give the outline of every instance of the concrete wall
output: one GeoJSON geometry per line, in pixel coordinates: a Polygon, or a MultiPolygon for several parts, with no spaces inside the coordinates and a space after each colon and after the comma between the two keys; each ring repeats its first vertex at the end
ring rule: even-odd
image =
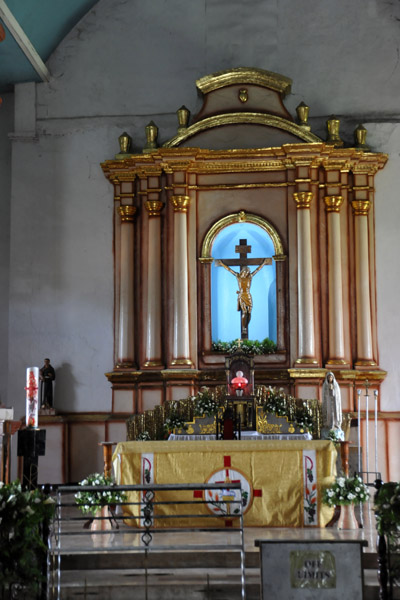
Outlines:
{"type": "Polygon", "coordinates": [[[0,181],[1,185],[0,200],[0,404],[10,405],[7,395],[8,365],[8,316],[9,294],[9,271],[10,223],[11,172],[11,143],[7,134],[13,130],[14,100],[14,94],[2,94],[2,103],[0,109],[0,181]]]}
{"type": "Polygon", "coordinates": [[[337,0],[331,3],[311,0],[155,0],[151,2],[101,0],[60,45],[47,63],[53,77],[50,83],[36,85],[35,136],[14,141],[12,194],[8,398],[23,414],[25,366],[40,365],[48,354],[57,370],[56,405],[64,411],[109,411],[112,393],[103,373],[113,367],[112,307],[113,303],[112,235],[112,191],[98,164],[118,152],[117,136],[125,129],[132,137],[135,152],[145,144],[144,126],[153,118],[159,127],[161,143],[176,133],[176,111],[183,103],[195,114],[201,104],[195,89],[195,79],[218,70],[242,66],[253,66],[274,71],[293,78],[293,93],[285,102],[291,113],[302,99],[310,105],[313,131],[324,136],[326,118],[334,113],[343,119],[343,139],[351,144],[353,131],[360,121],[370,130],[368,141],[374,150],[391,154],[388,166],[376,177],[377,191],[376,201],[378,308],[381,367],[390,371],[383,388],[382,405],[385,410],[400,410],[398,364],[400,360],[400,322],[397,305],[400,294],[398,271],[400,207],[398,200],[400,63],[399,58],[400,4],[370,0],[337,0]]]}

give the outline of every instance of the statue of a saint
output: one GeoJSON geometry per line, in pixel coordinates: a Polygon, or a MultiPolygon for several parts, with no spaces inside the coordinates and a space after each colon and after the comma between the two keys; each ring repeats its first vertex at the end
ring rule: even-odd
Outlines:
{"type": "Polygon", "coordinates": [[[344,439],[344,435],[341,427],[342,423],[342,418],[341,395],[340,388],[333,373],[334,372],[327,372],[322,388],[322,435],[325,439],[330,438],[329,432],[334,430],[338,439],[344,439]]]}
{"type": "Polygon", "coordinates": [[[253,307],[252,297],[250,292],[251,284],[253,277],[262,269],[264,265],[269,264],[270,260],[271,259],[265,258],[257,268],[252,273],[247,266],[242,267],[239,273],[236,272],[219,259],[215,260],[215,265],[224,267],[224,268],[235,276],[237,280],[239,289],[237,292],[238,296],[237,310],[241,311],[241,322],[242,338],[246,340],[248,325],[251,319],[252,305],[253,307]],[[243,336],[243,332],[246,332],[246,337],[243,336]]]}
{"type": "Polygon", "coordinates": [[[44,366],[40,370],[41,394],[41,407],[46,409],[49,408],[53,408],[53,382],[55,379],[55,371],[53,367],[50,363],[50,359],[45,357],[44,362],[44,366]]]}

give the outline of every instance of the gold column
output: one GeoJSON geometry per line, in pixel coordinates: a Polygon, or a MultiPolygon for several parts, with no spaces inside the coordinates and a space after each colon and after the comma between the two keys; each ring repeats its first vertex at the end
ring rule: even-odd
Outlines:
{"type": "Polygon", "coordinates": [[[162,337],[161,333],[162,329],[161,316],[162,307],[161,288],[161,281],[162,277],[161,268],[161,212],[164,205],[162,201],[158,200],[146,200],[145,205],[148,215],[148,237],[147,260],[147,316],[145,346],[145,359],[144,367],[153,368],[158,368],[163,367],[162,358],[162,337]]]}
{"type": "Polygon", "coordinates": [[[172,366],[193,366],[190,356],[189,331],[189,308],[188,265],[187,228],[187,212],[190,202],[189,196],[183,195],[173,195],[170,200],[174,210],[174,255],[173,259],[174,271],[174,283],[173,287],[174,293],[173,320],[173,351],[172,366]]]}
{"type": "Polygon", "coordinates": [[[313,299],[313,275],[312,262],[310,209],[313,196],[313,192],[294,192],[293,196],[297,209],[297,241],[298,263],[298,357],[295,364],[318,364],[315,358],[314,310],[313,299]]]}
{"type": "Polygon", "coordinates": [[[348,363],[344,360],[344,331],[343,298],[342,263],[341,246],[340,210],[343,203],[343,197],[339,195],[332,195],[324,198],[327,217],[328,239],[328,247],[327,251],[328,259],[328,288],[329,302],[328,306],[329,338],[329,357],[326,365],[343,365],[348,363]]]}
{"type": "Polygon", "coordinates": [[[353,200],[352,205],[354,218],[355,240],[356,313],[357,327],[357,359],[355,364],[358,366],[376,366],[373,356],[370,288],[369,247],[368,224],[368,216],[371,205],[371,200],[353,200]]]}
{"type": "Polygon", "coordinates": [[[134,359],[134,224],[133,224],[136,211],[135,207],[131,205],[123,205],[118,208],[118,212],[121,218],[121,235],[120,270],[119,316],[118,359],[116,367],[120,368],[130,368],[135,366],[134,359]]]}

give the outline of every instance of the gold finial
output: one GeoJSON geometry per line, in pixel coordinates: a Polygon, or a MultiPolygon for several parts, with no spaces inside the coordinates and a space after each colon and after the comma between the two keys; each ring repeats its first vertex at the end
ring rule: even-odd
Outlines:
{"type": "Polygon", "coordinates": [[[364,126],[360,124],[355,130],[354,133],[356,145],[356,148],[361,150],[368,151],[370,150],[369,146],[366,143],[367,130],[364,126]]]}
{"type": "Polygon", "coordinates": [[[242,344],[242,339],[240,338],[236,340],[239,350],[240,349],[242,344]]]}
{"type": "Polygon", "coordinates": [[[127,133],[128,132],[123,132],[119,137],[118,139],[120,148],[120,152],[116,155],[116,159],[125,158],[131,155],[130,152],[131,145],[132,139],[127,133]]]}
{"type": "Polygon", "coordinates": [[[296,111],[297,115],[299,124],[302,128],[308,131],[312,130],[310,129],[312,128],[308,125],[309,107],[303,102],[302,102],[297,106],[296,111]]]}
{"type": "Polygon", "coordinates": [[[238,96],[241,103],[246,103],[248,100],[248,90],[245,88],[240,88],[239,91],[238,96]]]}
{"type": "Polygon", "coordinates": [[[345,144],[341,139],[339,133],[340,121],[336,116],[331,116],[327,121],[327,129],[328,133],[327,142],[328,144],[332,144],[336,147],[341,147],[345,144]]]}
{"type": "Polygon", "coordinates": [[[183,104],[177,111],[176,113],[178,118],[178,134],[183,133],[184,133],[188,126],[190,114],[190,112],[183,104]]]}
{"type": "Polygon", "coordinates": [[[146,144],[143,149],[143,153],[148,153],[154,151],[158,146],[157,142],[158,132],[158,128],[152,120],[145,128],[146,136],[146,144]]]}

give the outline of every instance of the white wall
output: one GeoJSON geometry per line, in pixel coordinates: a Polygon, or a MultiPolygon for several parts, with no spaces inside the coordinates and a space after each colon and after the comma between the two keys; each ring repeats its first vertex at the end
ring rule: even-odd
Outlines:
{"type": "Polygon", "coordinates": [[[103,373],[113,367],[112,314],[112,191],[98,164],[118,152],[117,136],[125,129],[132,137],[135,152],[145,144],[144,127],[152,118],[159,125],[161,143],[176,133],[176,111],[184,102],[194,114],[201,106],[195,90],[195,79],[218,70],[241,66],[253,66],[278,72],[293,79],[293,93],[285,103],[292,113],[302,99],[310,105],[314,133],[324,135],[326,117],[334,113],[344,118],[343,138],[351,144],[353,128],[361,121],[371,130],[368,140],[375,151],[390,152],[390,163],[377,177],[377,260],[381,366],[391,371],[384,386],[386,409],[398,409],[400,322],[396,300],[400,298],[400,283],[396,275],[400,243],[396,225],[400,220],[398,194],[400,64],[398,54],[400,5],[373,0],[336,0],[332,3],[313,0],[157,0],[151,2],[101,0],[67,37],[47,62],[53,77],[50,83],[37,85],[36,124],[37,141],[14,141],[13,157],[10,294],[9,397],[23,413],[24,370],[27,365],[40,364],[48,354],[57,370],[56,404],[65,411],[109,411],[111,392],[103,373]]]}

